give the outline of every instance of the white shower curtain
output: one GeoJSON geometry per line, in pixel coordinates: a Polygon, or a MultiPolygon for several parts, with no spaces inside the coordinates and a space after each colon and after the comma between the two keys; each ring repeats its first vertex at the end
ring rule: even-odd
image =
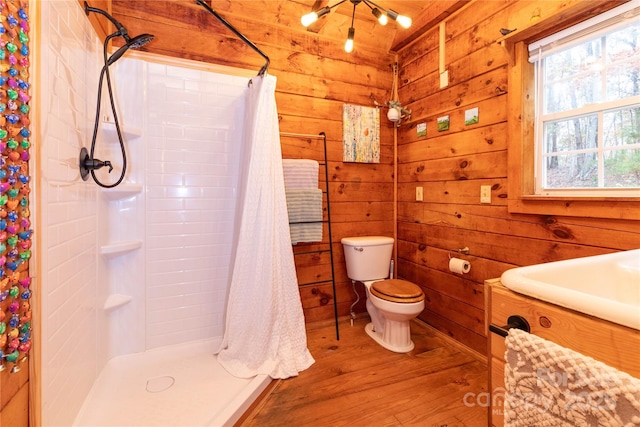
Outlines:
{"type": "Polygon", "coordinates": [[[224,337],[218,355],[218,360],[226,370],[234,376],[247,378],[266,373],[273,378],[284,378],[295,376],[315,362],[308,350],[304,318],[297,281],[289,230],[282,163],[278,120],[275,98],[276,76],[265,75],[254,78],[247,92],[245,127],[241,169],[242,179],[240,185],[236,251],[228,299],[224,337]]]}

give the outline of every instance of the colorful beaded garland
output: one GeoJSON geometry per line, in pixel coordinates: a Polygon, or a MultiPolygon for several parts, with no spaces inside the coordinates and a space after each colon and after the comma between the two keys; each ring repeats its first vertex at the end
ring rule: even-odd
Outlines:
{"type": "Polygon", "coordinates": [[[28,265],[31,254],[31,237],[29,204],[30,180],[28,164],[31,132],[29,128],[30,95],[29,70],[29,17],[27,0],[0,0],[0,208],[0,372],[10,366],[12,372],[19,372],[19,363],[26,360],[31,347],[31,311],[30,300],[32,293],[28,265]]]}

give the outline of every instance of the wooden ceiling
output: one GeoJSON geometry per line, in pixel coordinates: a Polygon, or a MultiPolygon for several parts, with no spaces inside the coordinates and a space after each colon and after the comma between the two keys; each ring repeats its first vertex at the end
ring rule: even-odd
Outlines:
{"type": "MultiPolygon", "coordinates": [[[[274,36],[274,28],[278,30],[278,37],[287,37],[287,33],[292,35],[291,40],[302,38],[306,35],[318,37],[341,51],[351,23],[353,4],[348,0],[336,7],[308,28],[304,28],[300,23],[301,16],[320,7],[337,4],[337,0],[205,0],[212,8],[259,46],[269,42],[274,36]]],[[[156,35],[156,41],[144,49],[152,52],[207,61],[198,50],[197,41],[189,33],[231,34],[193,0],[87,0],[90,5],[108,11],[128,29],[130,35],[149,33],[156,35]]],[[[369,50],[373,56],[377,52],[389,53],[398,50],[466,4],[470,0],[439,0],[435,1],[401,0],[374,0],[377,5],[410,17],[413,21],[412,27],[406,30],[391,20],[385,27],[379,24],[365,3],[357,4],[354,23],[356,48],[369,50]]],[[[91,13],[90,18],[104,36],[114,30],[106,18],[91,13]]],[[[122,41],[114,39],[116,45],[122,41]]]]}

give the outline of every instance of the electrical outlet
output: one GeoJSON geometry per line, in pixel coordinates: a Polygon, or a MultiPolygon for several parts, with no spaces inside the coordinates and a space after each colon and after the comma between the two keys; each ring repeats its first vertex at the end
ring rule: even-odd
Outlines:
{"type": "Polygon", "coordinates": [[[482,185],[480,188],[480,202],[490,204],[491,202],[491,186],[489,185],[482,185]]]}
{"type": "Polygon", "coordinates": [[[423,187],[416,187],[416,201],[423,201],[423,187]]]}

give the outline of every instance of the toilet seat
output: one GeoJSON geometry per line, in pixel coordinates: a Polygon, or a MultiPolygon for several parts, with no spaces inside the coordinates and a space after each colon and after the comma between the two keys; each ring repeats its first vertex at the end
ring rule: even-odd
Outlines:
{"type": "Polygon", "coordinates": [[[370,290],[371,294],[381,299],[392,302],[401,303],[414,303],[422,301],[425,299],[424,294],[419,286],[413,283],[404,280],[396,279],[390,279],[375,282],[371,284],[370,290]]]}

